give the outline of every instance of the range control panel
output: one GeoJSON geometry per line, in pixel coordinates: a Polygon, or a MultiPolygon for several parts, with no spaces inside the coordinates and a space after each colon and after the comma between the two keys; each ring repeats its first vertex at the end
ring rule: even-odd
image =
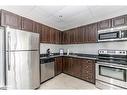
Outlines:
{"type": "Polygon", "coordinates": [[[102,54],[113,55],[127,55],[127,50],[110,50],[100,49],[102,50],[98,50],[98,54],[102,54]]]}

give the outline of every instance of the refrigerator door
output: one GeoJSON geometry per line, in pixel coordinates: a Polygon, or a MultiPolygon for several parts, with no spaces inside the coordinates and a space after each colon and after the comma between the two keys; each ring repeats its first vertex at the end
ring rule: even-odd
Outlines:
{"type": "Polygon", "coordinates": [[[10,52],[10,58],[9,63],[11,63],[10,70],[7,71],[7,89],[34,89],[39,87],[40,85],[39,69],[39,51],[18,51],[16,52],[10,52]]]}
{"type": "MultiPolygon", "coordinates": [[[[11,51],[15,51],[28,50],[39,50],[39,34],[38,33],[34,33],[20,30],[10,28],[6,28],[6,41],[10,40],[9,41],[11,42],[9,42],[10,46],[9,46],[11,51]]],[[[8,41],[7,43],[7,51],[8,49],[8,41]]]]}
{"type": "Polygon", "coordinates": [[[40,87],[40,57],[39,59],[40,54],[39,51],[32,51],[30,55],[31,63],[31,76],[32,84],[32,88],[35,88],[33,89],[38,88],[40,87]]]}
{"type": "Polygon", "coordinates": [[[6,76],[5,70],[6,72],[5,65],[5,35],[4,34],[5,32],[3,27],[0,27],[0,89],[4,89],[6,81],[6,79],[5,74],[6,76]]]}
{"type": "Polygon", "coordinates": [[[39,87],[40,86],[39,69],[39,35],[38,33],[34,33],[20,30],[18,30],[10,28],[6,28],[6,59],[7,77],[7,88],[10,89],[34,89],[39,87]]]}

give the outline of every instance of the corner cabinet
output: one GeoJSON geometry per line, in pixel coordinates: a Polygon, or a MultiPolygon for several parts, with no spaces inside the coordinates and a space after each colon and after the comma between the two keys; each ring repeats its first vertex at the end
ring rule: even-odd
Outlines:
{"type": "Polygon", "coordinates": [[[92,83],[94,84],[95,82],[95,61],[93,60],[84,59],[80,58],[68,57],[63,57],[63,73],[68,74],[75,77],[79,78],[92,83]]]}
{"type": "Polygon", "coordinates": [[[21,29],[21,16],[15,14],[4,10],[1,10],[1,26],[6,26],[4,27],[8,26],[12,28],[19,29],[21,29]]]}
{"type": "Polygon", "coordinates": [[[55,59],[55,65],[54,63],[55,71],[55,76],[61,73],[62,73],[62,57],[58,57],[56,58],[55,59]]]}
{"type": "Polygon", "coordinates": [[[86,26],[79,27],[64,31],[63,34],[63,42],[61,43],[66,44],[76,44],[91,43],[96,43],[97,41],[97,23],[93,23],[95,24],[86,25],[86,26]]]}

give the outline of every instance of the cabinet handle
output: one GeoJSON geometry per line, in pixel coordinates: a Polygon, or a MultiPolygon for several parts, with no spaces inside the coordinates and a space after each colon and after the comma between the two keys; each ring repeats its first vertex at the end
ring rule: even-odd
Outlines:
{"type": "Polygon", "coordinates": [[[91,63],[91,61],[89,60],[86,62],[91,63]]]}

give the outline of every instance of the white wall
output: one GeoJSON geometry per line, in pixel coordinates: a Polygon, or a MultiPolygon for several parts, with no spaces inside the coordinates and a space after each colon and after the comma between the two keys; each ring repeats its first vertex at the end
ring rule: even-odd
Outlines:
{"type": "Polygon", "coordinates": [[[66,51],[67,53],[67,49],[71,50],[70,51],[70,53],[77,53],[92,54],[97,54],[99,49],[110,49],[123,50],[127,50],[127,41],[122,41],[124,42],[111,42],[97,43],[82,44],[75,44],[67,45],[63,45],[49,44],[45,44],[41,43],[40,46],[40,53],[43,54],[41,53],[46,53],[46,51],[49,47],[51,50],[51,52],[56,53],[60,52],[59,51],[59,49],[63,48],[65,53],[66,51]]]}
{"type": "Polygon", "coordinates": [[[50,48],[50,51],[53,53],[58,53],[60,48],[62,48],[62,46],[61,45],[51,44],[40,43],[40,54],[45,54],[47,49],[50,48]]]}
{"type": "Polygon", "coordinates": [[[66,52],[67,50],[68,48],[71,53],[78,53],[93,54],[97,54],[99,49],[110,49],[123,50],[127,50],[127,41],[122,41],[124,42],[111,42],[97,43],[82,44],[77,44],[67,45],[63,45],[64,51],[66,52]]]}

